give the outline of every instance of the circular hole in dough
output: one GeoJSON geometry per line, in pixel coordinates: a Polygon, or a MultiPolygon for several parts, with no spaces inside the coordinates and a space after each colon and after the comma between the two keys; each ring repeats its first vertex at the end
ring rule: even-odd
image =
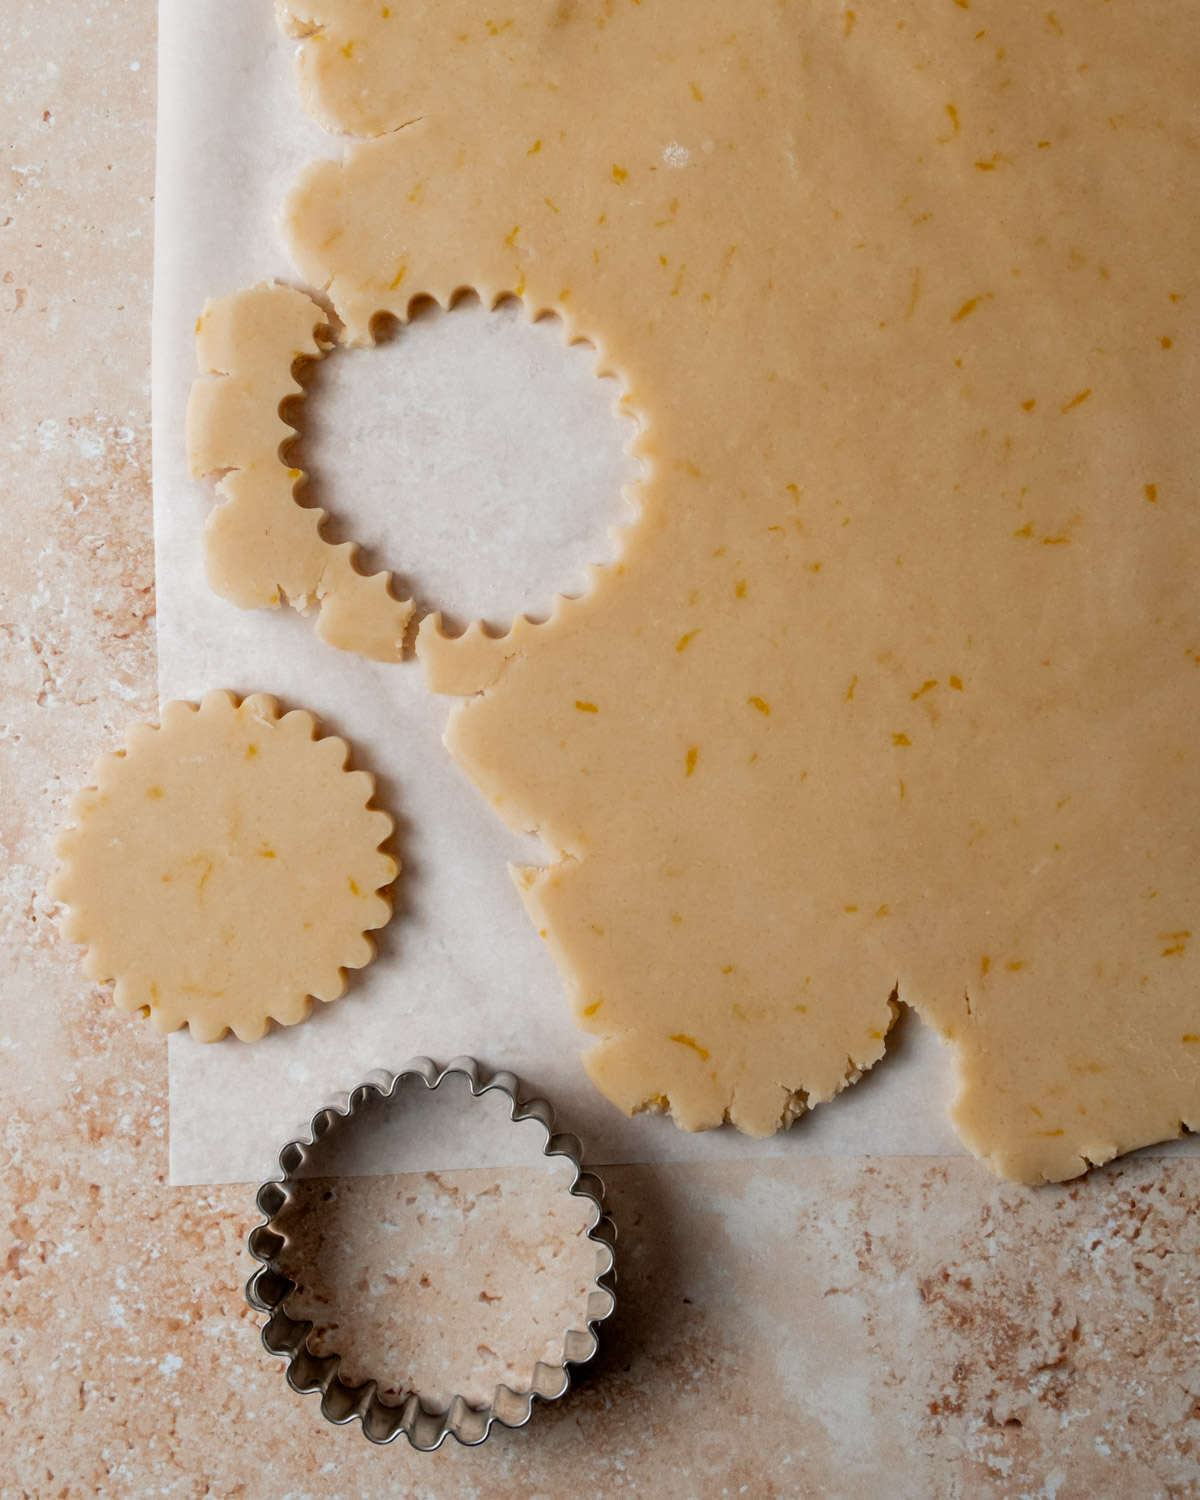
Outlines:
{"type": "Polygon", "coordinates": [[[635,435],[635,421],[618,410],[622,389],[614,377],[595,375],[596,352],[586,343],[564,344],[562,322],[550,314],[530,323],[519,299],[508,297],[491,312],[469,293],[446,311],[430,301],[419,305],[403,328],[381,319],[374,349],[336,348],[306,375],[307,397],[288,411],[301,432],[287,459],[307,475],[302,501],[327,510],[326,537],[360,544],[364,572],[392,567],[395,593],[414,598],[419,616],[437,609],[452,632],[478,618],[494,630],[505,630],[517,614],[544,620],[554,594],[584,594],[589,566],[613,561],[619,551],[613,530],[634,520],[623,490],[637,480],[640,466],[625,450],[635,435]]]}

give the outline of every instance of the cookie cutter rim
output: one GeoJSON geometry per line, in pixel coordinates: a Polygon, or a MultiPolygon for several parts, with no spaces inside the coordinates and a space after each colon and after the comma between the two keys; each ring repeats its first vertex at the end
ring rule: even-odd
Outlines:
{"type": "Polygon", "coordinates": [[[300,1394],[321,1393],[321,1415],[338,1427],[359,1420],[366,1439],[381,1446],[403,1434],[417,1451],[434,1451],[450,1436],[466,1447],[483,1443],[496,1423],[513,1429],[528,1424],[536,1401],[548,1403],[562,1398],[570,1388],[575,1369],[591,1361],[600,1346],[597,1327],[615,1312],[615,1224],[605,1208],[603,1180],[583,1166],[581,1140],[571,1133],[554,1133],[554,1108],[543,1098],[523,1099],[519,1078],[507,1070],[489,1072],[473,1058],[461,1055],[442,1068],[425,1056],[412,1059],[397,1073],[377,1069],[352,1090],[339,1094],[310,1117],[306,1133],[287,1142],[279,1152],[279,1173],[261,1184],[254,1199],[264,1219],[248,1232],[246,1249],[259,1265],[245,1284],[245,1297],[252,1310],[269,1315],[260,1333],[266,1351],[287,1361],[285,1373],[289,1386],[300,1394]],[[417,1078],[431,1091],[451,1075],[465,1076],[473,1099],[496,1090],[508,1098],[510,1122],[537,1121],[545,1131],[544,1157],[566,1157],[575,1171],[567,1192],[591,1201],[597,1213],[585,1236],[597,1246],[597,1264],[587,1302],[584,1328],[570,1328],[564,1335],[562,1365],[536,1362],[528,1390],[517,1391],[500,1382],[487,1406],[476,1407],[457,1394],[444,1412],[427,1410],[418,1391],[409,1393],[401,1405],[382,1401],[375,1377],[353,1387],[340,1379],[340,1354],[315,1355],[307,1344],[314,1322],[290,1318],[283,1304],[296,1285],[277,1260],[288,1240],[273,1227],[276,1217],[294,1198],[290,1188],[322,1139],[341,1122],[348,1122],[371,1092],[390,1100],[406,1079],[417,1078]]]}

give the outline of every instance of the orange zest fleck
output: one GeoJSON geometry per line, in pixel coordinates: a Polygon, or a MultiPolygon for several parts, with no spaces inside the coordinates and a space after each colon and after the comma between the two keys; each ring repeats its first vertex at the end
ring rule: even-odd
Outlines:
{"type": "Polygon", "coordinates": [[[747,701],[752,706],[765,716],[770,716],[770,707],[760,696],[750,696],[747,701]]]}
{"type": "Polygon", "coordinates": [[[694,772],[698,758],[698,748],[692,747],[687,750],[686,757],[686,770],[685,774],[690,777],[694,772]]]}
{"type": "Polygon", "coordinates": [[[575,705],[576,709],[582,712],[591,713],[595,714],[599,712],[597,704],[580,700],[576,700],[575,705]]]}
{"type": "Polygon", "coordinates": [[[708,1050],[699,1045],[695,1039],[685,1034],[681,1033],[670,1036],[671,1041],[694,1050],[703,1061],[707,1061],[710,1055],[708,1050]]]}

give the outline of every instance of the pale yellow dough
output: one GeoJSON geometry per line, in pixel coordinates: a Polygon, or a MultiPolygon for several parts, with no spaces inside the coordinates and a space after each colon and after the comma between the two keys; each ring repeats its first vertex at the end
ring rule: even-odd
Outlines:
{"type": "Polygon", "coordinates": [[[624,1111],[667,1106],[685,1129],[734,1124],[763,1136],[878,1061],[899,995],[952,1046],[960,1085],[952,1118],[964,1142],[1006,1177],[1057,1179],[1200,1122],[1198,780],[1197,425],[1200,7],[1159,0],[1058,0],[1053,10],[992,0],[741,0],[518,0],[498,10],[462,0],[312,0],[284,6],[306,107],[329,128],[373,137],[305,170],[286,203],[285,232],[303,278],[328,292],[352,343],[370,343],[372,317],[468,287],[556,312],[620,378],[642,428],[638,523],[588,596],[496,642],[476,630],[456,644],[426,620],[418,647],[433,688],[474,696],[451,719],[450,750],[510,825],[540,831],[555,859],[520,876],[525,900],[567,982],[595,1084],[624,1111]]]}
{"type": "Polygon", "coordinates": [[[386,571],[367,578],[356,569],[354,543],[331,544],[320,535],[325,511],[298,505],[295,496],[303,472],[288,465],[282,451],[297,435],[281,414],[281,405],[305,394],[295,375],[296,364],[321,359],[330,347],[319,336],[328,321],[322,309],[302,292],[281,285],[265,284],[207,302],[196,326],[197,359],[202,375],[192,388],[186,418],[186,447],[192,476],[223,475],[216,488],[222,502],[212,511],[205,529],[206,575],[213,590],[241,608],[278,607],[281,596],[303,612],[319,601],[317,635],[331,645],[383,661],[399,661],[413,604],[393,598],[386,571]]]}
{"type": "Polygon", "coordinates": [[[281,717],[274,699],[258,694],[241,701],[221,690],[207,694],[199,706],[177,700],[164,706],[160,728],[139,723],[127,732],[125,749],[97,760],[94,785],[76,794],[70,805],[75,824],[58,835],[60,865],[51,893],[69,908],[61,927],[66,940],[86,945],[85,972],[96,982],[116,981],[114,999],[120,1008],[142,1012],[164,1033],[186,1024],[199,1041],[216,1041],[230,1030],[247,1042],[263,1036],[271,1019],[288,1026],[308,1016],[312,997],[331,1002],[345,991],[345,969],[365,967],[375,952],[367,933],[388,923],[391,903],[379,892],[394,880],[398,865],[378,847],[392,832],[391,818],[370,806],[375,782],[365,771],[346,771],[347,745],[337,737],[318,738],[313,716],[298,710],[281,717]]]}

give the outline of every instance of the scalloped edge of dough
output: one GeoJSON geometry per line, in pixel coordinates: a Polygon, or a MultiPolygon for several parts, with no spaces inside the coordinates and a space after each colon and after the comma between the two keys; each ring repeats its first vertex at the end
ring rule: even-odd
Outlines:
{"type": "Polygon", "coordinates": [[[345,995],[348,971],[366,968],[377,952],[371,933],[386,927],[393,914],[392,900],[384,893],[400,873],[400,860],[382,847],[396,831],[393,817],[373,803],[377,789],[372,773],[350,767],[351,747],[340,735],[320,735],[318,718],[306,709],[293,709],[283,714],[274,695],[256,693],[240,698],[231,690],[215,689],[205,693],[199,703],[173,699],[161,708],[158,725],[139,720],[127,727],[122,748],[100,754],[93,763],[90,782],[70,795],[67,805],[68,822],[54,835],[52,846],[58,864],[48,883],[48,897],[66,908],[57,921],[60,938],[84,949],[80,963],[86,976],[96,984],[113,984],[112,999],[117,1008],[143,1016],[162,1034],[186,1028],[197,1041],[217,1042],[231,1032],[242,1042],[254,1042],[267,1034],[272,1021],[287,1028],[308,1019],[314,998],[326,1004],[345,995]],[[365,795],[362,808],[373,815],[379,835],[373,847],[390,865],[390,872],[369,893],[378,904],[374,920],[358,934],[359,951],[323,973],[305,993],[263,1012],[260,1030],[228,1023],[210,1023],[185,1015],[173,1022],[131,994],[127,980],[118,972],[121,965],[106,952],[103,942],[87,937],[72,857],[83,837],[81,818],[97,799],[104,797],[128,755],[137,753],[138,745],[167,727],[180,730],[192,716],[231,708],[234,714],[248,705],[253,715],[287,733],[301,735],[305,744],[328,745],[338,756],[337,771],[361,781],[365,795]]]}
{"type": "MultiPolygon", "coordinates": [[[[282,454],[301,434],[278,413],[285,402],[305,402],[308,392],[294,374],[297,362],[323,360],[334,347],[317,334],[329,328],[330,317],[307,293],[275,281],[208,300],[197,324],[197,354],[202,373],[193,385],[187,413],[187,456],[193,478],[220,475],[216,488],[221,500],[205,526],[206,575],[213,590],[243,608],[278,607],[281,597],[302,613],[319,602],[318,637],[339,648],[384,661],[402,661],[408,625],[416,609],[412,600],[396,601],[388,591],[392,575],[388,570],[368,577],[354,570],[357,543],[330,544],[318,535],[328,512],[302,506],[296,497],[307,476],[302,469],[287,466],[282,454]],[[274,412],[279,427],[275,453],[292,508],[313,533],[304,546],[313,549],[313,561],[292,565],[290,586],[275,577],[287,572],[285,543],[266,550],[266,571],[251,568],[239,585],[215,575],[235,549],[220,547],[222,525],[239,506],[247,522],[253,514],[270,537],[273,517],[295,527],[297,518],[279,507],[279,478],[261,470],[267,439],[260,437],[249,464],[238,450],[237,411],[228,412],[211,388],[214,382],[238,378],[238,371],[213,368],[206,324],[210,319],[229,320],[222,332],[231,353],[241,339],[234,318],[243,298],[298,297],[311,311],[313,329],[310,344],[292,352],[285,378],[279,371],[274,412]],[[257,480],[265,480],[257,494],[252,493],[257,480]]],[[[586,587],[581,594],[553,593],[544,620],[516,613],[507,630],[493,634],[480,619],[472,619],[458,636],[447,633],[440,609],[420,618],[414,647],[429,690],[442,696],[472,696],[495,684],[510,660],[519,655],[530,632],[562,621],[572,606],[588,598],[605,575],[624,571],[626,538],[643,520],[636,493],[644,479],[648,459],[638,451],[644,423],[626,404],[626,390],[618,372],[606,363],[597,340],[573,327],[561,308],[532,306],[524,300],[524,289],[486,289],[464,284],[447,293],[412,291],[399,309],[381,307],[368,319],[368,339],[341,338],[342,347],[375,347],[377,323],[387,318],[407,327],[417,306],[433,305],[449,313],[460,300],[474,295],[489,313],[508,300],[518,302],[529,325],[553,318],[561,327],[564,346],[586,344],[596,355],[591,371],[597,379],[616,378],[622,389],[613,407],[636,426],[622,450],[642,465],[643,475],[621,486],[620,495],[633,512],[629,520],[605,528],[618,550],[613,560],[585,565],[586,587]]],[[[253,417],[266,424],[267,394],[259,394],[253,417]]]]}
{"type": "Polygon", "coordinates": [[[333,346],[319,335],[329,329],[330,315],[306,293],[279,282],[265,282],[207,301],[195,327],[199,375],[191,388],[186,415],[186,447],[190,474],[197,479],[216,476],[218,501],[204,526],[205,574],[214,592],[241,608],[276,608],[283,599],[303,614],[318,604],[317,636],[330,645],[380,661],[401,661],[414,604],[393,596],[389,571],[368,575],[357,570],[358,544],[329,542],[320,534],[328,512],[302,505],[297,497],[306,475],[286,462],[284,451],[299,438],[299,431],[280,414],[285,403],[305,400],[306,390],[295,374],[299,363],[321,361],[333,346]]]}

